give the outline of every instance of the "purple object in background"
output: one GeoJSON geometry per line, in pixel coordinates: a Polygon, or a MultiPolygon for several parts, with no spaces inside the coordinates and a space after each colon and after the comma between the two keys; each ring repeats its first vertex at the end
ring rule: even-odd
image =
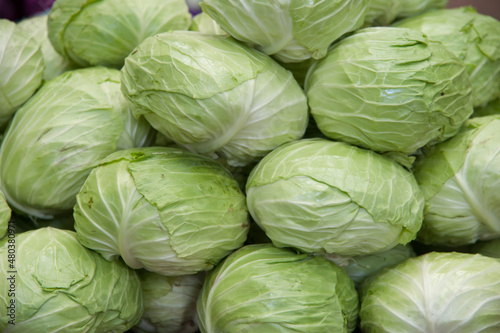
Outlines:
{"type": "Polygon", "coordinates": [[[189,8],[190,13],[194,16],[195,15],[201,12],[201,8],[199,3],[203,0],[186,0],[186,2],[189,8]]]}
{"type": "Polygon", "coordinates": [[[50,9],[54,1],[55,0],[0,0],[0,18],[6,18],[12,21],[15,21],[41,13],[50,9]]]}

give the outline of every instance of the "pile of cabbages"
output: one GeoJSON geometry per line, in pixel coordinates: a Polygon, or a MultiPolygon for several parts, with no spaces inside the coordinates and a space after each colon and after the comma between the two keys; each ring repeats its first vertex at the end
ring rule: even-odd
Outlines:
{"type": "Polygon", "coordinates": [[[500,49],[500,21],[466,6],[447,10],[447,0],[202,0],[202,13],[192,17],[184,0],[56,0],[49,14],[15,22],[0,19],[0,124],[2,132],[0,155],[0,287],[0,333],[86,332],[253,333],[397,332],[452,333],[500,332],[500,49]]]}

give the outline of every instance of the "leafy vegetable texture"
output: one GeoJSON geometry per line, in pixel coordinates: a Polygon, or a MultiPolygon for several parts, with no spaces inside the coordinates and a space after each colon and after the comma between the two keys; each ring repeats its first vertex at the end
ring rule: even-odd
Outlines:
{"type": "Polygon", "coordinates": [[[494,238],[500,238],[500,154],[500,115],[488,116],[473,118],[466,122],[459,133],[451,139],[428,150],[417,159],[414,171],[417,180],[424,194],[426,200],[424,214],[424,222],[421,230],[418,235],[418,239],[424,243],[454,246],[474,243],[478,240],[486,240],[494,238]]]}
{"type": "Polygon", "coordinates": [[[12,213],[11,209],[6,201],[5,197],[2,191],[0,191],[0,239],[2,239],[7,232],[8,228],[8,224],[10,220],[12,213]]]}
{"type": "Polygon", "coordinates": [[[406,244],[412,240],[421,226],[424,203],[423,195],[413,175],[397,163],[372,151],[363,149],[343,143],[320,139],[304,139],[279,147],[262,159],[249,176],[246,187],[248,207],[253,218],[277,247],[293,247],[305,252],[314,253],[333,253],[344,256],[364,255],[388,250],[399,243],[406,244]]]}
{"type": "Polygon", "coordinates": [[[382,26],[387,25],[393,22],[401,11],[402,0],[371,0],[369,2],[365,19],[365,26],[382,26]]]}
{"type": "Polygon", "coordinates": [[[134,119],[120,90],[120,74],[119,70],[100,67],[92,67],[66,72],[43,85],[17,112],[5,134],[0,150],[0,186],[9,204],[16,210],[28,215],[44,218],[51,218],[56,215],[70,213],[75,203],[75,197],[91,170],[100,160],[118,149],[147,145],[152,141],[154,132],[144,118],[134,119]]]}
{"type": "Polygon", "coordinates": [[[369,0],[331,0],[327,1],[317,0],[306,1],[290,0],[257,1],[245,0],[204,0],[201,5],[204,12],[214,19],[223,29],[238,40],[248,43],[264,53],[270,55],[283,62],[301,62],[311,58],[318,59],[324,57],[330,44],[345,34],[360,28],[363,24],[369,0]]]}
{"type": "Polygon", "coordinates": [[[477,13],[473,7],[460,7],[460,8],[432,11],[397,22],[395,25],[399,27],[405,27],[421,31],[431,39],[440,42],[449,50],[465,63],[468,72],[471,80],[474,106],[483,106],[500,95],[500,21],[490,16],[477,13]]]}
{"type": "Polygon", "coordinates": [[[184,30],[188,29],[191,23],[191,16],[184,0],[147,0],[143,1],[127,0],[56,0],[48,16],[48,36],[55,49],[66,58],[81,66],[106,66],[120,68],[123,64],[124,58],[139,44],[146,38],[165,31],[180,29],[184,30]]]}
{"type": "Polygon", "coordinates": [[[18,23],[18,27],[30,35],[40,46],[43,58],[44,67],[43,76],[43,80],[47,81],[52,79],[66,71],[76,69],[77,66],[56,51],[48,38],[48,31],[47,24],[48,14],[30,17],[23,20],[18,23]]]}
{"type": "Polygon", "coordinates": [[[0,241],[0,264],[2,275],[0,282],[0,331],[11,333],[35,333],[58,332],[65,333],[124,332],[138,322],[143,312],[143,298],[139,279],[135,271],[119,261],[109,262],[96,253],[82,246],[77,240],[74,232],[48,227],[17,234],[15,240],[16,256],[15,263],[16,273],[7,278],[12,270],[12,263],[8,261],[10,238],[0,241]],[[15,325],[7,325],[13,312],[15,325]],[[9,306],[14,307],[14,311],[9,311],[9,306]]]}
{"type": "Polygon", "coordinates": [[[500,261],[490,257],[454,252],[443,253],[433,252],[418,257],[409,259],[395,267],[380,274],[362,293],[360,315],[360,325],[362,332],[382,332],[433,333],[448,332],[452,333],[477,332],[498,332],[500,328],[500,281],[498,277],[500,273],[500,261]]]}
{"type": "Polygon", "coordinates": [[[138,271],[144,296],[144,313],[139,323],[130,330],[135,333],[191,333],[198,332],[198,328],[196,320],[197,315],[196,308],[196,302],[202,286],[204,278],[204,273],[196,274],[176,276],[165,276],[144,270],[138,271]]]}
{"type": "Polygon", "coordinates": [[[353,284],[344,270],[324,258],[299,254],[289,249],[280,249],[268,244],[248,245],[236,251],[223,261],[206,279],[198,303],[199,324],[202,333],[283,332],[306,332],[310,333],[337,332],[352,332],[356,326],[359,306],[358,296],[353,284]]]}
{"type": "Polygon", "coordinates": [[[229,253],[243,245],[248,232],[248,214],[244,196],[231,174],[212,159],[174,148],[151,147],[123,150],[111,154],[93,169],[77,196],[77,203],[74,208],[75,226],[79,241],[86,246],[102,254],[106,259],[111,260],[121,257],[129,266],[136,269],[143,268],[164,275],[182,275],[210,269],[229,253]]]}
{"type": "Polygon", "coordinates": [[[6,19],[0,19],[0,128],[4,127],[19,107],[31,97],[41,84],[44,68],[44,64],[42,52],[38,43],[14,23],[6,19]]]}
{"type": "Polygon", "coordinates": [[[401,8],[398,14],[398,18],[410,17],[413,16],[418,15],[425,12],[429,12],[437,9],[441,9],[445,8],[449,1],[450,0],[401,0],[401,8]]]}
{"type": "Polygon", "coordinates": [[[362,29],[333,45],[327,56],[310,69],[306,83],[306,89],[311,113],[320,129],[327,137],[374,150],[381,153],[392,152],[403,154],[411,154],[423,146],[445,140],[456,134],[463,123],[473,113],[471,82],[464,63],[444,47],[441,43],[432,41],[422,33],[412,29],[391,27],[375,27],[362,29]]]}
{"type": "Polygon", "coordinates": [[[136,116],[143,115],[158,131],[188,150],[213,157],[223,157],[231,166],[244,166],[256,161],[281,144],[301,138],[307,126],[308,112],[305,94],[291,74],[267,56],[226,36],[207,34],[191,31],[177,31],[156,35],[145,40],[126,60],[122,72],[122,89],[136,116]]]}

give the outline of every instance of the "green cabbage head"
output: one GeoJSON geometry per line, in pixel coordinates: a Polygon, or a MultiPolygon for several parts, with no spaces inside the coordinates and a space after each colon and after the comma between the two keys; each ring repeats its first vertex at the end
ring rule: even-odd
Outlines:
{"type": "Polygon", "coordinates": [[[18,27],[15,23],[5,19],[0,19],[0,128],[2,128],[11,118],[18,108],[32,96],[42,83],[42,79],[44,70],[44,62],[42,52],[39,43],[23,30],[18,27]]]}
{"type": "Polygon", "coordinates": [[[187,5],[184,0],[149,0],[145,1],[127,0],[55,0],[48,17],[48,36],[55,49],[65,57],[81,66],[94,66],[99,65],[118,68],[122,66],[125,57],[139,44],[146,38],[165,31],[174,30],[185,30],[189,28],[191,20],[187,5]]]}
{"type": "Polygon", "coordinates": [[[362,29],[340,41],[333,46],[326,57],[320,60],[310,69],[306,82],[307,95],[311,113],[320,129],[327,137],[374,150],[381,153],[392,152],[400,154],[411,154],[425,145],[442,141],[455,135],[462,124],[473,113],[471,82],[464,63],[456,57],[440,43],[430,40],[422,33],[413,29],[390,27],[372,27],[362,29]]]}
{"type": "Polygon", "coordinates": [[[432,11],[437,9],[441,9],[445,8],[449,1],[450,0],[400,0],[401,4],[400,9],[397,16],[398,18],[402,18],[414,16],[418,15],[427,11],[432,11]]]}
{"type": "Polygon", "coordinates": [[[358,313],[358,296],[353,284],[344,270],[325,258],[298,253],[289,249],[280,249],[268,244],[246,245],[230,255],[209,274],[205,281],[197,304],[199,325],[202,333],[219,333],[263,332],[270,333],[293,332],[313,333],[336,332],[351,332],[356,328],[358,313]]]}
{"type": "Polygon", "coordinates": [[[281,144],[301,138],[307,126],[308,112],[305,94],[291,74],[267,56],[238,42],[231,37],[190,31],[178,31],[156,35],[147,39],[126,59],[122,72],[122,91],[132,105],[132,110],[136,116],[144,115],[151,125],[180,146],[192,151],[216,158],[223,157],[231,166],[245,166],[261,158],[270,151],[281,144]]]}
{"type": "Polygon", "coordinates": [[[48,14],[40,15],[30,17],[23,20],[18,23],[18,27],[26,32],[40,45],[43,57],[43,61],[45,66],[43,74],[43,80],[47,81],[59,75],[68,70],[75,69],[76,65],[60,54],[55,50],[48,38],[48,33],[47,22],[48,14]]]}
{"type": "Polygon", "coordinates": [[[396,18],[400,12],[401,8],[401,4],[402,0],[371,0],[368,5],[368,8],[366,13],[365,22],[365,26],[382,26],[387,25],[393,22],[396,18]]]}
{"type": "Polygon", "coordinates": [[[79,243],[74,232],[48,227],[16,234],[15,249],[16,253],[15,264],[9,263],[8,256],[12,238],[6,238],[0,242],[0,268],[2,275],[0,282],[0,332],[11,333],[45,333],[49,332],[76,333],[125,332],[138,322],[143,312],[143,297],[139,279],[135,271],[126,266],[123,262],[117,261],[109,262],[97,253],[86,248],[79,243]],[[8,320],[14,320],[15,325],[9,324],[8,320]],[[9,306],[13,306],[16,310],[10,310],[9,306]]]}
{"type": "Polygon", "coordinates": [[[136,269],[145,268],[150,271],[169,276],[190,274],[210,269],[229,253],[243,245],[248,232],[248,215],[245,198],[236,181],[228,171],[212,159],[175,148],[151,147],[122,150],[111,154],[92,170],[77,197],[77,202],[74,208],[75,228],[80,242],[111,260],[121,257],[129,266],[136,269]]]}
{"type": "Polygon", "coordinates": [[[483,106],[500,95],[500,21],[490,16],[477,13],[473,7],[461,7],[457,8],[432,11],[397,22],[395,26],[409,28],[421,31],[431,39],[440,42],[457,57],[462,60],[465,64],[471,80],[474,106],[483,106]]]}
{"type": "Polygon", "coordinates": [[[466,122],[459,133],[448,141],[439,144],[418,157],[414,170],[415,176],[424,194],[426,200],[424,212],[424,220],[422,228],[418,234],[418,238],[422,243],[453,246],[471,244],[479,240],[487,240],[500,237],[500,161],[500,114],[482,117],[472,118],[466,122]]]}
{"type": "Polygon", "coordinates": [[[203,11],[215,20],[225,31],[238,40],[248,43],[267,55],[271,55],[282,62],[299,62],[312,58],[318,59],[324,57],[330,44],[345,34],[362,27],[369,0],[312,0],[308,1],[292,0],[255,1],[251,0],[204,0],[201,4],[203,11]]]}
{"type": "Polygon", "coordinates": [[[396,162],[372,151],[363,149],[343,143],[320,139],[305,139],[283,145],[264,157],[252,171],[246,184],[247,202],[250,213],[257,224],[261,227],[276,246],[283,247],[293,247],[308,253],[333,253],[347,257],[370,254],[388,250],[399,243],[405,244],[413,240],[421,226],[424,204],[422,193],[413,175],[396,162]]]}
{"type": "Polygon", "coordinates": [[[361,332],[396,332],[415,333],[448,332],[498,332],[500,328],[500,317],[498,309],[500,308],[500,261],[491,257],[454,252],[432,252],[421,256],[411,258],[396,266],[384,271],[364,289],[361,295],[360,324],[361,332]]]}
{"type": "Polygon", "coordinates": [[[166,276],[143,270],[138,271],[144,296],[144,313],[139,323],[130,330],[135,333],[193,333],[198,332],[196,304],[204,279],[204,274],[195,274],[176,276],[166,276]]]}
{"type": "Polygon", "coordinates": [[[193,17],[192,24],[190,28],[191,31],[196,31],[209,34],[224,35],[228,35],[209,15],[203,12],[202,12],[193,17]]]}
{"type": "Polygon", "coordinates": [[[12,208],[25,214],[41,218],[49,219],[61,214],[70,213],[75,203],[75,197],[91,170],[100,160],[118,149],[147,145],[152,141],[154,132],[150,125],[142,118],[137,119],[132,116],[127,103],[120,90],[120,74],[119,70],[102,67],[91,67],[66,72],[44,84],[17,112],[5,134],[0,150],[0,186],[12,208]]]}

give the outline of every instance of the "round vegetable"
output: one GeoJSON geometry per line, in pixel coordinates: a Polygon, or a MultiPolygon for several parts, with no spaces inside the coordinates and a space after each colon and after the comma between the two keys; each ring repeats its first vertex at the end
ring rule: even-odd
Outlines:
{"type": "Polygon", "coordinates": [[[479,240],[486,240],[494,238],[500,238],[500,173],[500,132],[500,115],[487,116],[474,118],[467,121],[457,135],[449,140],[439,144],[418,157],[414,170],[415,176],[424,194],[426,200],[424,212],[424,220],[422,228],[418,234],[418,238],[422,243],[452,246],[472,244],[479,240]]]}
{"type": "Polygon", "coordinates": [[[402,0],[371,0],[368,5],[368,7],[365,19],[365,25],[370,26],[382,26],[387,25],[393,22],[401,11],[401,4],[402,0]]]}
{"type": "Polygon", "coordinates": [[[113,153],[106,158],[91,172],[77,197],[77,203],[74,208],[75,229],[82,244],[101,253],[108,261],[120,257],[131,267],[136,269],[143,268],[164,275],[184,275],[210,269],[229,253],[243,245],[248,232],[248,215],[244,196],[237,183],[228,171],[212,159],[174,148],[151,147],[124,150],[113,153]]]}
{"type": "Polygon", "coordinates": [[[155,273],[144,270],[138,272],[144,296],[144,313],[139,323],[132,328],[132,332],[139,333],[194,333],[198,331],[196,319],[197,315],[196,308],[196,302],[202,286],[204,276],[202,274],[184,275],[172,277],[160,275],[155,273]]]}
{"type": "Polygon", "coordinates": [[[184,0],[145,0],[141,1],[131,0],[56,0],[52,7],[48,17],[48,36],[55,49],[61,54],[81,66],[93,66],[100,65],[120,68],[123,64],[124,58],[139,44],[148,37],[163,32],[171,30],[187,30],[191,23],[191,16],[184,0]]]}
{"type": "Polygon", "coordinates": [[[204,12],[214,19],[224,30],[237,39],[255,46],[259,50],[268,55],[272,55],[277,59],[284,62],[300,62],[312,58],[318,59],[324,57],[330,44],[345,34],[355,30],[362,26],[369,0],[332,0],[328,1],[312,0],[305,3],[299,0],[271,1],[231,0],[204,0],[201,5],[204,12]]]}
{"type": "Polygon", "coordinates": [[[409,28],[421,31],[431,39],[442,43],[447,49],[464,62],[470,77],[472,86],[473,106],[483,106],[500,94],[500,21],[490,16],[477,13],[473,7],[460,7],[462,8],[447,9],[432,11],[397,22],[395,26],[409,28]]]}
{"type": "Polygon", "coordinates": [[[230,37],[190,31],[177,31],[157,35],[146,40],[126,59],[122,72],[122,90],[133,106],[133,111],[136,116],[142,115],[160,132],[186,149],[213,157],[224,157],[231,166],[245,166],[259,159],[281,144],[298,139],[303,135],[307,125],[308,112],[305,94],[291,74],[267,56],[240,43],[230,37]]]}
{"type": "Polygon", "coordinates": [[[193,17],[192,24],[190,28],[191,31],[196,31],[209,34],[224,35],[228,35],[209,15],[202,12],[193,17]]]}
{"type": "Polygon", "coordinates": [[[74,232],[48,227],[15,235],[16,256],[14,265],[8,258],[12,237],[0,241],[0,267],[2,274],[0,281],[0,332],[23,333],[69,332],[73,333],[124,332],[138,322],[143,311],[143,300],[141,286],[136,272],[119,261],[109,262],[96,253],[82,246],[77,240],[74,232]]]}
{"type": "Polygon", "coordinates": [[[401,18],[415,16],[427,11],[433,11],[433,10],[445,8],[449,1],[450,0],[400,0],[401,4],[400,9],[398,13],[398,18],[401,18]]]}
{"type": "Polygon", "coordinates": [[[0,128],[2,128],[11,118],[16,111],[25,101],[29,99],[42,83],[42,79],[44,68],[43,56],[39,44],[24,31],[15,25],[17,24],[6,19],[0,19],[0,128]]]}
{"type": "Polygon", "coordinates": [[[76,66],[56,51],[48,38],[47,19],[47,15],[37,15],[23,20],[18,23],[18,27],[28,33],[40,46],[42,52],[45,68],[43,74],[43,79],[47,81],[52,79],[66,71],[77,68],[76,66]]]}
{"type": "Polygon", "coordinates": [[[397,332],[414,333],[447,332],[473,333],[480,332],[498,332],[500,328],[500,281],[498,277],[500,273],[500,262],[493,258],[483,256],[453,252],[446,253],[432,252],[406,261],[380,274],[362,293],[360,316],[361,332],[397,332]]]}
{"type": "Polygon", "coordinates": [[[421,225],[424,203],[422,194],[413,175],[397,163],[374,152],[339,142],[335,142],[323,139],[305,139],[281,146],[263,158],[249,176],[246,187],[248,208],[253,218],[277,247],[293,247],[306,252],[333,253],[344,256],[364,255],[388,250],[399,243],[406,244],[414,238],[421,225]]]}
{"type": "Polygon", "coordinates": [[[352,332],[356,326],[358,311],[358,296],[353,283],[342,269],[324,258],[297,253],[288,249],[279,249],[269,244],[265,245],[248,245],[236,251],[223,261],[206,279],[197,305],[200,329],[202,333],[214,333],[219,332],[230,333],[253,332],[279,333],[288,332],[320,333],[329,332],[352,332]]]}
{"type": "Polygon", "coordinates": [[[307,94],[311,113],[321,131],[329,138],[343,141],[379,152],[395,152],[409,155],[427,144],[442,141],[455,135],[462,124],[473,112],[470,80],[465,65],[440,43],[427,39],[423,33],[407,28],[384,27],[362,29],[335,44],[325,58],[318,61],[309,73],[306,83],[307,94]]]}
{"type": "Polygon", "coordinates": [[[0,186],[12,208],[26,214],[48,219],[71,211],[75,203],[75,197],[91,170],[100,160],[118,149],[134,147],[138,145],[147,145],[153,138],[153,130],[143,118],[134,119],[120,90],[120,74],[119,70],[100,67],[92,67],[66,72],[44,84],[33,97],[18,110],[6,133],[0,149],[0,186]]]}

